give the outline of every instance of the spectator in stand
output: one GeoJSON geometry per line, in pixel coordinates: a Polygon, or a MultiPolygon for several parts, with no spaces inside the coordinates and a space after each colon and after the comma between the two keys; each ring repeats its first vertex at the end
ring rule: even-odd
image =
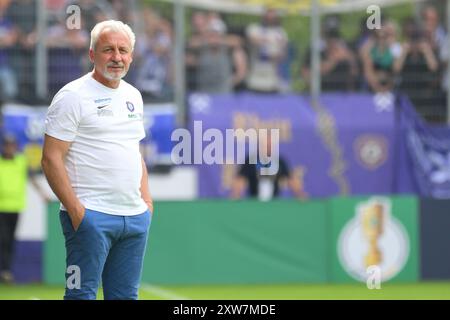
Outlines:
{"type": "Polygon", "coordinates": [[[286,55],[287,51],[288,38],[286,33],[281,25],[278,13],[273,9],[268,9],[265,13],[261,24],[253,24],[249,25],[246,32],[249,44],[250,60],[250,68],[247,80],[247,85],[248,89],[259,92],[270,93],[280,92],[280,84],[279,65],[286,55]]]}
{"type": "Polygon", "coordinates": [[[136,72],[135,86],[142,92],[144,100],[159,101],[167,101],[173,99],[173,79],[172,60],[173,34],[172,27],[169,22],[150,9],[146,8],[144,14],[145,29],[143,34],[139,35],[135,52],[136,61],[139,66],[136,72]]]}
{"type": "MultiPolygon", "coordinates": [[[[360,21],[360,29],[359,33],[353,40],[350,44],[350,48],[355,54],[360,52],[362,48],[368,40],[372,38],[372,30],[368,29],[367,24],[367,17],[363,17],[360,21]]],[[[358,55],[356,55],[357,59],[358,74],[357,85],[357,91],[363,91],[367,88],[367,84],[365,80],[364,74],[362,71],[364,70],[363,66],[362,61],[358,55]]]]}
{"type": "Polygon", "coordinates": [[[59,22],[56,23],[48,29],[46,38],[48,50],[48,86],[49,94],[52,96],[67,83],[79,77],[83,74],[82,61],[82,56],[84,51],[89,45],[89,36],[87,31],[83,29],[68,29],[65,24],[65,21],[62,17],[59,22]]]}
{"type": "Polygon", "coordinates": [[[420,109],[440,102],[435,99],[439,99],[440,94],[439,73],[439,61],[433,50],[431,45],[423,31],[412,17],[404,22],[404,32],[406,40],[403,44],[401,56],[394,64],[394,70],[400,77],[400,84],[399,89],[403,92],[407,94],[415,106],[420,109]]]}
{"type": "Polygon", "coordinates": [[[393,72],[394,62],[400,57],[401,51],[396,39],[396,30],[394,25],[389,21],[383,21],[381,29],[375,29],[371,38],[369,38],[361,48],[359,53],[361,58],[365,80],[369,88],[373,92],[379,92],[383,90],[380,85],[377,75],[377,71],[384,71],[389,74],[393,72]]]}
{"type": "Polygon", "coordinates": [[[402,45],[397,36],[398,34],[398,28],[397,24],[393,21],[389,20],[387,20],[384,26],[386,34],[388,44],[391,52],[394,58],[394,61],[398,59],[400,56],[402,52],[402,45]]]}
{"type": "Polygon", "coordinates": [[[6,16],[13,24],[17,31],[17,41],[15,47],[11,49],[16,53],[11,56],[11,62],[18,77],[18,84],[20,88],[20,94],[17,98],[28,104],[36,104],[37,100],[36,91],[35,53],[36,53],[35,47],[37,42],[37,33],[36,29],[37,25],[37,1],[33,0],[18,0],[12,1],[7,10],[6,16]]]}
{"type": "Polygon", "coordinates": [[[361,48],[371,37],[371,31],[367,26],[367,17],[363,17],[360,21],[360,27],[359,34],[353,40],[350,45],[351,49],[355,52],[358,52],[361,48]]]}
{"type": "Polygon", "coordinates": [[[448,83],[449,82],[447,68],[449,52],[449,45],[447,42],[447,34],[444,28],[440,22],[439,16],[438,12],[434,6],[428,5],[422,11],[422,16],[421,14],[423,30],[424,28],[425,37],[428,41],[434,53],[438,59],[440,63],[440,71],[442,79],[441,84],[442,90],[447,91],[448,83]]]}
{"type": "Polygon", "coordinates": [[[195,50],[188,44],[193,41],[195,42],[205,37],[208,27],[208,23],[207,16],[204,12],[198,11],[194,11],[191,17],[191,24],[192,28],[191,33],[186,50],[186,84],[188,91],[192,92],[197,90],[196,85],[196,77],[195,56],[195,50]]]}
{"type": "Polygon", "coordinates": [[[192,33],[193,36],[201,36],[206,34],[207,33],[208,25],[208,18],[206,13],[199,11],[195,11],[192,15],[191,19],[191,23],[193,28],[192,33]]]}
{"type": "Polygon", "coordinates": [[[210,14],[206,16],[206,30],[199,34],[194,35],[190,40],[188,44],[188,50],[187,61],[195,67],[195,86],[197,91],[209,93],[229,93],[233,91],[234,87],[241,83],[245,78],[247,71],[247,65],[245,53],[242,48],[241,39],[236,36],[226,34],[226,26],[223,21],[216,14],[210,14]]]}
{"type": "MultiPolygon", "coordinates": [[[[323,44],[321,50],[321,62],[320,66],[322,90],[325,91],[350,91],[355,90],[358,73],[357,59],[345,42],[341,37],[337,26],[328,26],[330,27],[325,27],[323,44]]],[[[307,83],[310,84],[311,76],[310,63],[310,54],[306,54],[306,60],[303,68],[302,69],[302,74],[307,83]]]]}
{"type": "Polygon", "coordinates": [[[424,36],[429,42],[433,51],[437,54],[443,51],[446,44],[446,33],[444,27],[440,23],[439,19],[439,15],[435,7],[431,6],[426,6],[423,10],[421,15],[423,27],[424,36]]]}
{"type": "Polygon", "coordinates": [[[0,100],[13,100],[16,96],[18,92],[18,88],[17,77],[11,65],[10,56],[18,38],[18,30],[14,26],[12,22],[6,14],[7,7],[4,5],[0,7],[0,100]]]}

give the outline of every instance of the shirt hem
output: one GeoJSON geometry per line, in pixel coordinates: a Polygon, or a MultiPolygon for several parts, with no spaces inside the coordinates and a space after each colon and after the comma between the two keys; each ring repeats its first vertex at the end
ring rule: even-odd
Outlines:
{"type": "MultiPolygon", "coordinates": [[[[87,210],[91,210],[100,212],[106,214],[117,216],[133,216],[138,215],[144,213],[148,210],[149,210],[147,206],[145,204],[142,206],[138,208],[131,209],[124,211],[120,211],[109,208],[87,204],[88,205],[84,205],[87,210]]],[[[62,210],[67,211],[67,210],[63,205],[61,202],[60,206],[60,210],[62,210]]]]}

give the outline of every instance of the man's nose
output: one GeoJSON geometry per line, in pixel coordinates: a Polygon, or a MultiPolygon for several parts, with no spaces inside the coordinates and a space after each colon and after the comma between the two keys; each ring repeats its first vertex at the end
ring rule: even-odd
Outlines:
{"type": "Polygon", "coordinates": [[[115,50],[113,54],[112,59],[115,62],[120,62],[122,59],[122,57],[119,51],[120,50],[115,50]]]}

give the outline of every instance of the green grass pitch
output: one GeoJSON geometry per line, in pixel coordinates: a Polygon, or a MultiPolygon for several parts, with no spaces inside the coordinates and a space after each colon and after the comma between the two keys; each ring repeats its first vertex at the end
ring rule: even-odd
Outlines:
{"type": "MultiPolygon", "coordinates": [[[[364,283],[358,284],[300,284],[278,285],[210,285],[186,286],[166,286],[142,284],[139,295],[139,300],[181,300],[185,299],[194,300],[228,300],[232,299],[239,300],[302,300],[306,299],[315,300],[326,300],[330,299],[345,300],[359,299],[364,300],[394,300],[398,299],[407,300],[426,300],[430,299],[437,300],[450,300],[450,282],[424,282],[408,284],[381,284],[381,288],[369,290],[364,283]]],[[[61,300],[65,289],[58,286],[51,286],[36,284],[30,285],[0,285],[0,300],[27,300],[31,299],[52,300],[61,300]]],[[[104,299],[99,289],[98,299],[104,299]]]]}

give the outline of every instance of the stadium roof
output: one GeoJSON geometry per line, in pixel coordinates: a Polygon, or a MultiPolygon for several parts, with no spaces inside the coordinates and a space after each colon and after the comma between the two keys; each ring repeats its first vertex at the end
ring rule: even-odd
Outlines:
{"type": "MultiPolygon", "coordinates": [[[[309,15],[310,12],[311,0],[163,0],[170,2],[178,2],[188,6],[202,9],[233,13],[260,14],[268,7],[279,9],[288,14],[298,14],[300,13],[309,15]]],[[[318,0],[322,8],[322,12],[327,13],[331,13],[348,12],[358,10],[364,10],[371,5],[377,5],[381,7],[389,6],[404,3],[418,2],[424,0],[318,0]]]]}

